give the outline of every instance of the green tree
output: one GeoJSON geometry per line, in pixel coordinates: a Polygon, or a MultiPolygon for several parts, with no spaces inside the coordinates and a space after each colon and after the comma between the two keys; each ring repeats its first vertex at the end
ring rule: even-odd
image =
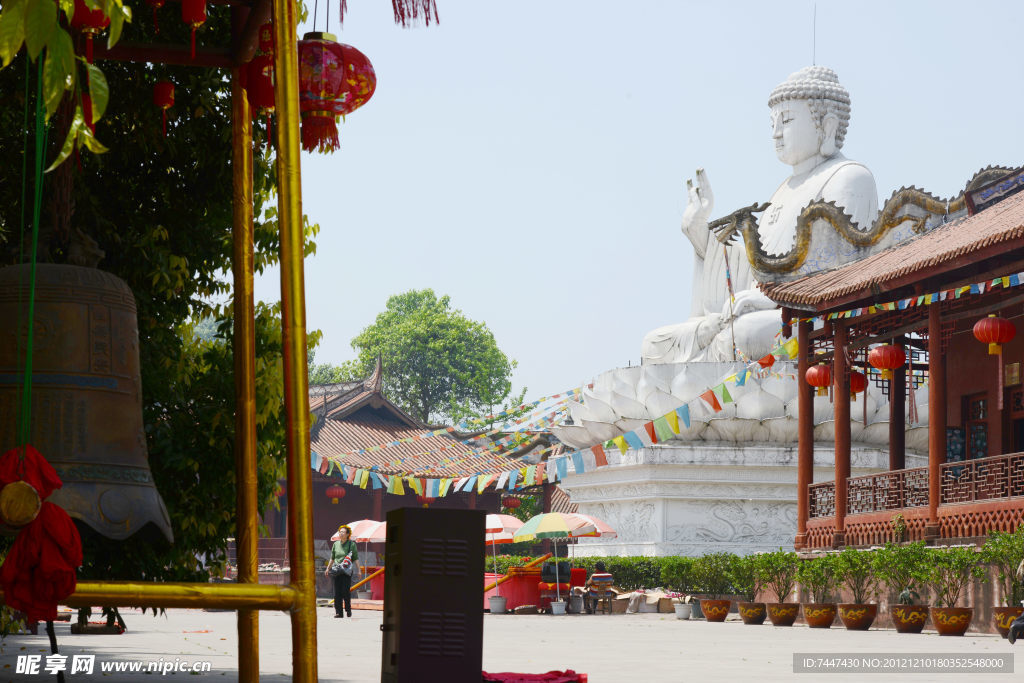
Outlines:
{"type": "MultiPolygon", "coordinates": [[[[62,264],[83,247],[101,256],[98,267],[125,279],[135,295],[138,311],[143,411],[150,467],[167,506],[175,538],[173,545],[136,539],[120,544],[86,532],[82,578],[182,580],[203,580],[223,562],[227,538],[235,534],[234,409],[230,310],[215,303],[230,293],[232,205],[230,83],[224,71],[105,62],[104,69],[111,91],[115,93],[97,132],[111,144],[108,154],[83,156],[45,176],[39,257],[62,264]],[[166,138],[161,133],[160,111],[151,104],[153,82],[167,77],[176,83],[176,104],[169,112],[166,138]],[[190,321],[217,319],[218,337],[198,338],[190,321]]],[[[271,503],[282,463],[284,439],[279,308],[259,305],[256,324],[256,370],[260,509],[271,503]]],[[[24,231],[21,214],[23,127],[25,73],[23,52],[9,68],[0,70],[0,91],[10,96],[0,110],[0,214],[0,225],[8,229],[8,250],[0,255],[0,266],[24,261],[17,248],[24,231]]],[[[276,210],[268,205],[275,186],[273,150],[258,145],[254,160],[255,266],[259,273],[277,261],[278,241],[276,210]]],[[[211,12],[204,38],[222,45],[229,41],[228,12],[211,12]]],[[[59,111],[48,139],[47,164],[58,155],[64,135],[59,111]]],[[[313,252],[317,226],[306,223],[307,255],[313,252]]]]}
{"type": "Polygon", "coordinates": [[[452,309],[449,296],[437,297],[432,289],[410,291],[390,297],[383,312],[352,341],[363,377],[371,371],[378,355],[383,358],[384,388],[389,397],[422,422],[457,421],[467,416],[489,413],[509,397],[511,389],[510,376],[517,364],[500,351],[486,323],[470,320],[460,310],[452,309]]]}

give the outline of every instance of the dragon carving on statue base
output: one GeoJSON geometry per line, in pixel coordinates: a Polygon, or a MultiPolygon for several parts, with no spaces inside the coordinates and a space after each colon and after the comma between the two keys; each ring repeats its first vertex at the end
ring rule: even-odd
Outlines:
{"type": "Polygon", "coordinates": [[[757,279],[762,282],[791,280],[857,260],[878,252],[964,214],[967,208],[966,193],[995,181],[1014,169],[991,166],[981,170],[968,182],[964,191],[952,199],[942,199],[914,186],[899,188],[887,201],[870,227],[863,229],[854,224],[852,218],[833,202],[813,202],[803,209],[798,218],[794,245],[788,253],[779,255],[769,254],[764,250],[758,228],[758,219],[755,215],[767,209],[770,204],[753,204],[707,224],[722,244],[728,244],[739,235],[743,237],[748,258],[757,279]],[[824,225],[832,226],[829,232],[824,225]]]}

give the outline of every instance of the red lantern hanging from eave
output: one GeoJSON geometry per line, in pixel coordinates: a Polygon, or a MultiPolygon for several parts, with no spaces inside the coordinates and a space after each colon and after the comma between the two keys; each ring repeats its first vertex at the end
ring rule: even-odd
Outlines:
{"type": "Polygon", "coordinates": [[[244,69],[245,79],[245,85],[249,106],[255,116],[266,117],[268,142],[271,137],[270,117],[275,111],[273,28],[271,23],[263,24],[258,32],[259,40],[259,47],[257,53],[244,69]]]}
{"type": "Polygon", "coordinates": [[[302,146],[304,150],[333,152],[339,148],[336,117],[350,113],[367,101],[375,91],[376,77],[369,60],[355,48],[337,43],[333,34],[315,32],[306,34],[298,44],[300,109],[302,118],[302,146]]]}
{"type": "Polygon", "coordinates": [[[866,388],[866,378],[864,374],[858,371],[850,371],[850,392],[852,400],[856,400],[856,394],[863,392],[866,388]]]}
{"type": "Polygon", "coordinates": [[[522,502],[519,498],[512,496],[507,496],[502,499],[502,504],[504,508],[511,509],[516,509],[520,507],[522,502]]]}
{"type": "Polygon", "coordinates": [[[906,363],[906,357],[905,353],[901,347],[890,344],[884,344],[871,349],[868,355],[868,361],[872,366],[881,371],[882,379],[889,380],[893,380],[893,370],[901,368],[906,363]]]}
{"type": "Polygon", "coordinates": [[[1015,326],[1009,320],[990,314],[989,316],[978,321],[973,328],[974,335],[980,342],[988,344],[988,354],[993,355],[1001,354],[1001,345],[1009,342],[1015,337],[1016,331],[1015,326]]]}
{"type": "Polygon", "coordinates": [[[110,21],[101,9],[90,10],[83,0],[75,0],[73,17],[70,23],[72,28],[80,31],[85,36],[86,44],[85,53],[86,61],[91,64],[93,60],[93,36],[109,26],[110,21]]]}
{"type": "Polygon", "coordinates": [[[174,99],[175,89],[174,84],[168,81],[161,81],[154,84],[153,97],[154,105],[158,107],[162,110],[162,129],[164,137],[166,137],[166,113],[168,109],[174,105],[174,99]]]}
{"type": "Polygon", "coordinates": [[[422,507],[426,508],[432,503],[436,500],[436,498],[422,495],[418,495],[417,500],[422,506],[422,507]]]}
{"type": "Polygon", "coordinates": [[[164,6],[166,0],[146,0],[147,4],[152,8],[153,21],[155,33],[160,34],[157,11],[164,6]]]}
{"type": "Polygon", "coordinates": [[[346,491],[343,486],[333,485],[326,488],[326,496],[332,499],[332,504],[337,504],[339,500],[345,497],[346,491]]]}
{"type": "Polygon", "coordinates": [[[195,59],[195,33],[198,28],[204,24],[207,18],[206,4],[205,0],[181,0],[181,11],[182,21],[191,27],[191,59],[195,59]]]}
{"type": "Polygon", "coordinates": [[[806,373],[806,380],[811,386],[816,387],[818,396],[825,396],[828,392],[828,387],[832,384],[831,371],[828,365],[824,364],[818,364],[809,368],[806,373]]]}

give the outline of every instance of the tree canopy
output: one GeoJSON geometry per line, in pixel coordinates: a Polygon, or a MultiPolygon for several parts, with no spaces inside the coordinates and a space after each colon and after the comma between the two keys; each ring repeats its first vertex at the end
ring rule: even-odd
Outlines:
{"type": "Polygon", "coordinates": [[[389,298],[384,311],[351,341],[358,354],[357,366],[348,365],[336,371],[342,377],[358,368],[358,375],[366,376],[372,369],[379,355],[383,361],[383,384],[386,395],[423,423],[446,421],[456,422],[469,415],[486,414],[508,398],[511,390],[510,377],[516,364],[499,349],[491,332],[485,323],[469,319],[460,310],[452,308],[448,295],[439,298],[431,288],[393,295],[389,298]]]}

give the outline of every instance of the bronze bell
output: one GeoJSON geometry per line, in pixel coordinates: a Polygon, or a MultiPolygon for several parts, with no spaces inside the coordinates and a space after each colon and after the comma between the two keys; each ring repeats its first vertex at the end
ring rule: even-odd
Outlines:
{"type": "MultiPolygon", "coordinates": [[[[128,538],[150,523],[173,542],[170,518],[149,469],[141,405],[141,385],[136,306],[132,291],[124,281],[105,271],[70,265],[38,264],[36,277],[30,441],[53,466],[65,484],[48,499],[102,535],[117,540],[128,538]]],[[[29,265],[0,268],[0,395],[0,451],[16,446],[25,347],[29,265]],[[20,345],[22,360],[16,356],[20,345]]]]}

